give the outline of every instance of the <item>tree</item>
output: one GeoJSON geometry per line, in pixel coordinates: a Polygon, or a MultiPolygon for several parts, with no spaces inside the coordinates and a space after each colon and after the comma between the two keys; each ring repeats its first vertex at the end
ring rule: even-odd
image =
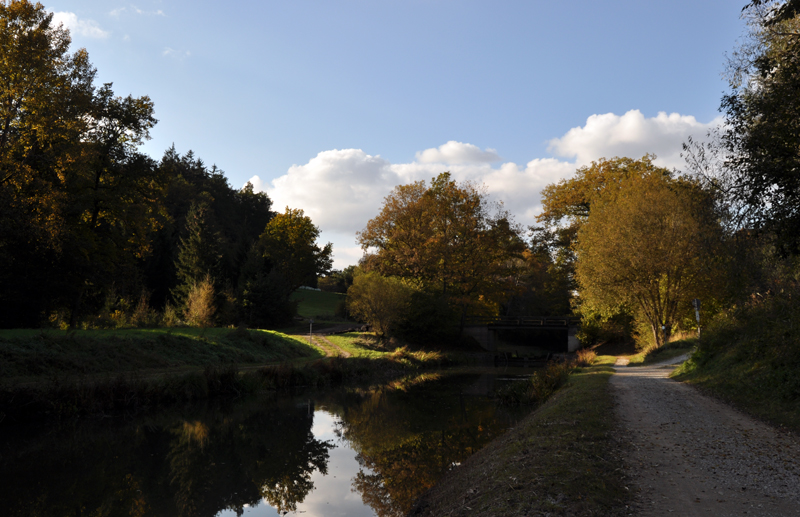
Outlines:
{"type": "Polygon", "coordinates": [[[173,292],[173,296],[178,304],[182,306],[186,303],[187,297],[194,288],[198,284],[207,277],[211,279],[212,284],[219,281],[221,251],[220,246],[220,237],[213,220],[208,201],[201,201],[192,204],[186,218],[186,236],[180,239],[180,244],[176,266],[179,283],[173,292]]]}
{"type": "Polygon", "coordinates": [[[618,189],[621,183],[630,177],[651,174],[669,177],[671,173],[666,169],[653,165],[654,155],[646,155],[637,161],[627,157],[607,159],[602,158],[588,166],[578,168],[574,177],[546,186],[542,191],[543,212],[537,216],[537,221],[544,226],[532,228],[534,236],[534,248],[540,253],[550,254],[555,262],[554,266],[564,272],[564,276],[571,277],[574,273],[574,255],[573,244],[578,231],[588,218],[592,204],[599,196],[611,190],[618,189]]]}
{"type": "Polygon", "coordinates": [[[53,16],[41,5],[23,1],[11,1],[0,4],[0,207],[0,256],[6,267],[0,277],[3,306],[23,306],[29,320],[38,311],[57,304],[70,306],[74,325],[86,291],[99,292],[112,280],[134,279],[135,262],[149,252],[150,234],[161,222],[159,201],[162,184],[152,161],[136,151],[154,124],[152,102],[146,97],[115,98],[109,83],[96,91],[93,85],[95,72],[84,49],[69,54],[70,36],[65,28],[51,24],[53,16]],[[34,278],[42,280],[41,296],[47,303],[30,302],[29,286],[19,284],[34,278]]]}
{"type": "Polygon", "coordinates": [[[316,287],[318,276],[330,272],[332,265],[332,244],[328,243],[321,249],[316,242],[319,236],[319,229],[301,209],[291,209],[287,207],[284,213],[275,215],[266,226],[259,239],[258,246],[269,268],[277,270],[289,283],[293,292],[302,285],[316,287]]]}
{"type": "Polygon", "coordinates": [[[332,246],[329,242],[322,249],[316,244],[320,231],[301,210],[287,209],[284,213],[275,215],[266,226],[262,234],[249,252],[238,281],[238,296],[244,319],[250,325],[264,326],[288,321],[294,315],[296,308],[289,296],[302,285],[315,286],[318,275],[329,273],[332,265],[332,246]]]}
{"type": "Polygon", "coordinates": [[[754,0],[743,9],[750,26],[749,36],[733,54],[728,64],[728,78],[732,90],[722,97],[721,109],[727,122],[706,145],[690,141],[685,147],[692,168],[706,177],[709,183],[726,196],[726,200],[732,207],[733,229],[759,229],[777,236],[779,249],[784,255],[800,253],[800,118],[797,114],[800,110],[800,20],[797,15],[800,4],[797,0],[781,1],[754,0]]]}
{"type": "Polygon", "coordinates": [[[612,313],[625,306],[633,308],[638,317],[651,328],[656,346],[663,345],[662,325],[671,328],[677,324],[683,312],[688,311],[690,300],[713,290],[715,271],[719,271],[718,262],[722,232],[708,194],[693,181],[683,178],[671,180],[657,172],[653,174],[633,175],[620,182],[617,189],[608,189],[593,199],[589,214],[577,233],[576,256],[576,276],[583,302],[596,310],[612,313]]]}
{"type": "Polygon", "coordinates": [[[383,337],[392,332],[405,317],[414,290],[398,278],[384,277],[375,272],[368,272],[356,276],[347,293],[348,297],[348,308],[355,317],[367,323],[375,329],[379,336],[383,337]]]}
{"type": "Polygon", "coordinates": [[[397,186],[385,200],[381,212],[367,223],[366,228],[357,234],[359,243],[365,251],[374,251],[365,262],[365,266],[385,276],[394,276],[419,282],[425,290],[439,294],[460,310],[462,323],[469,312],[496,311],[500,301],[506,298],[512,287],[508,281],[513,276],[516,265],[511,259],[518,256],[524,248],[517,226],[513,224],[508,213],[490,202],[485,192],[471,183],[457,184],[446,171],[433,179],[429,187],[423,181],[397,186]]]}

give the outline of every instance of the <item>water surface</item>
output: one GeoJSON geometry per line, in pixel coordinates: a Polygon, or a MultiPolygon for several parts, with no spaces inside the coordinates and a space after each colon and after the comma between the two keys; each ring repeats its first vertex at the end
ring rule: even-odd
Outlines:
{"type": "Polygon", "coordinates": [[[517,376],[485,370],[427,374],[378,387],[341,389],[208,402],[144,416],[111,418],[59,424],[15,426],[5,422],[0,427],[0,515],[83,516],[143,515],[186,516],[272,516],[294,514],[306,516],[403,516],[416,499],[443,475],[518,421],[522,413],[498,407],[490,396],[498,383],[517,376]]]}

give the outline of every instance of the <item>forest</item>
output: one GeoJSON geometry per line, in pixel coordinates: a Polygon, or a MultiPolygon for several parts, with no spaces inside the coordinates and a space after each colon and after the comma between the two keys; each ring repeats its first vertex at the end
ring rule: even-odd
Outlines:
{"type": "Polygon", "coordinates": [[[191,152],[180,154],[173,146],[157,161],[139,151],[156,122],[153,102],[147,97],[115,96],[111,84],[95,85],[95,71],[84,48],[70,53],[70,35],[41,4],[17,1],[0,4],[0,39],[3,55],[0,78],[0,327],[108,328],[186,324],[201,326],[243,324],[261,326],[284,322],[294,314],[289,295],[300,285],[316,286],[317,276],[330,270],[332,248],[316,244],[319,230],[298,208],[276,213],[267,194],[255,192],[250,184],[239,190],[232,187],[220,168],[209,166],[191,152]]]}

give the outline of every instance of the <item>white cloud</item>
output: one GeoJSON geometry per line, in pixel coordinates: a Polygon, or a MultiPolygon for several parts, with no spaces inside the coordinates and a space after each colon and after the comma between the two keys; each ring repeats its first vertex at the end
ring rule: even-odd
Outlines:
{"type": "Polygon", "coordinates": [[[603,157],[624,156],[638,158],[649,152],[659,155],[657,162],[661,166],[682,168],[681,145],[690,135],[701,140],[709,128],[719,123],[718,119],[706,124],[698,122],[691,116],[660,113],[654,118],[646,118],[636,109],[621,116],[612,114],[594,115],[588,118],[585,126],[571,129],[563,136],[550,141],[549,151],[562,158],[534,158],[523,166],[510,162],[491,165],[500,159],[496,151],[454,141],[417,153],[413,162],[393,164],[377,155],[370,155],[359,149],[347,149],[323,151],[303,165],[294,165],[283,175],[268,183],[255,175],[250,180],[256,191],[266,191],[272,199],[274,210],[283,211],[285,207],[302,208],[321,230],[321,242],[334,242],[335,266],[339,268],[356,263],[362,252],[355,244],[355,233],[380,211],[384,198],[394,186],[420,180],[428,181],[447,169],[457,181],[469,180],[484,185],[493,200],[501,201],[522,225],[535,225],[535,215],[541,211],[541,189],[547,185],[571,176],[578,167],[603,157]]]}
{"type": "Polygon", "coordinates": [[[130,8],[126,7],[122,7],[114,9],[109,12],[109,16],[118,17],[124,13],[131,12],[139,15],[152,16],[166,16],[163,10],[147,11],[140,9],[134,5],[131,5],[130,8]]]}
{"type": "Polygon", "coordinates": [[[500,157],[494,149],[490,149],[482,150],[478,147],[472,144],[453,141],[448,142],[436,148],[427,149],[416,153],[416,161],[422,163],[464,164],[471,163],[492,163],[501,161],[500,157]]]}
{"type": "Polygon", "coordinates": [[[77,34],[85,37],[96,38],[107,38],[111,33],[101,29],[95,21],[91,20],[80,20],[75,13],[67,12],[53,12],[53,24],[56,26],[60,24],[69,29],[72,34],[77,34]]]}
{"type": "Polygon", "coordinates": [[[563,137],[550,140],[548,149],[558,156],[575,159],[578,165],[584,165],[603,157],[625,156],[638,158],[647,153],[658,155],[657,165],[670,168],[682,168],[685,164],[680,156],[682,143],[686,141],[688,136],[692,136],[696,139],[702,139],[709,129],[720,124],[722,119],[718,118],[706,124],[699,122],[692,116],[661,112],[654,118],[645,118],[639,110],[631,110],[621,116],[611,113],[590,116],[587,120],[585,126],[571,129],[563,137]]]}
{"type": "Polygon", "coordinates": [[[191,56],[191,51],[186,51],[173,49],[169,47],[165,47],[162,52],[162,56],[167,57],[178,59],[183,59],[187,58],[191,56]]]}

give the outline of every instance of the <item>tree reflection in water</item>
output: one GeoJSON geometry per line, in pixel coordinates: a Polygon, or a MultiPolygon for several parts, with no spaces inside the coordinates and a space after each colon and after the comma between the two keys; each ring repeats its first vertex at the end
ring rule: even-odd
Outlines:
{"type": "MultiPolygon", "coordinates": [[[[135,423],[82,422],[17,429],[7,425],[0,427],[0,516],[153,516],[212,517],[225,510],[239,515],[264,501],[280,512],[308,511],[307,515],[325,514],[325,504],[354,505],[335,476],[327,476],[333,443],[314,437],[314,407],[309,403],[254,398],[216,407],[212,404],[191,408],[174,408],[172,412],[137,419],[135,423]],[[314,481],[320,484],[314,496],[306,497],[315,489],[314,481]]],[[[450,376],[441,379],[428,375],[385,387],[362,390],[330,390],[315,397],[330,415],[320,418],[318,432],[331,432],[324,422],[336,421],[335,430],[343,446],[339,456],[348,462],[335,465],[366,506],[347,506],[348,511],[393,516],[405,514],[415,500],[445,473],[510,426],[521,416],[496,407],[486,396],[473,396],[492,391],[491,377],[475,375],[450,376]]]]}
{"type": "Polygon", "coordinates": [[[501,411],[489,398],[464,395],[460,392],[467,386],[481,385],[487,379],[473,375],[439,380],[422,385],[405,386],[401,389],[376,389],[364,396],[360,404],[349,401],[342,410],[338,432],[358,453],[357,459],[362,468],[353,480],[353,488],[380,517],[405,516],[417,498],[436,483],[444,473],[456,466],[510,426],[516,419],[514,415],[501,411]]]}
{"type": "Polygon", "coordinates": [[[313,488],[311,474],[316,470],[326,473],[332,443],[316,440],[312,434],[313,413],[304,405],[282,404],[267,411],[259,403],[245,407],[240,405],[232,412],[208,411],[191,419],[164,418],[135,426],[88,430],[84,425],[62,433],[52,433],[33,440],[10,442],[4,438],[0,452],[0,515],[36,515],[47,516],[78,515],[106,516],[119,515],[148,515],[213,516],[227,508],[240,515],[246,505],[257,505],[263,499],[279,511],[293,511],[313,488]]]}

